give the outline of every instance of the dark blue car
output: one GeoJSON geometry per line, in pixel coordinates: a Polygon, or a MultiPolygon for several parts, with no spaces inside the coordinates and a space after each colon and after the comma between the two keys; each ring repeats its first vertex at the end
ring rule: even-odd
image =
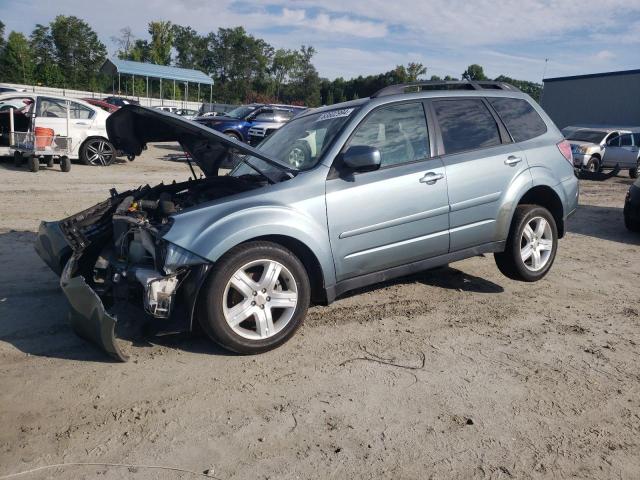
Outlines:
{"type": "Polygon", "coordinates": [[[298,114],[305,110],[306,107],[270,104],[251,104],[238,107],[220,116],[210,117],[200,117],[195,120],[207,126],[244,142],[248,142],[248,132],[251,127],[260,123],[285,123],[298,114]]]}

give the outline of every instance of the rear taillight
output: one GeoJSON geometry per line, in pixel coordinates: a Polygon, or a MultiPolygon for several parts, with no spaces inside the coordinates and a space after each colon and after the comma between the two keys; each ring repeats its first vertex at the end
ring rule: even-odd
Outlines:
{"type": "Polygon", "coordinates": [[[572,164],[573,166],[573,161],[571,147],[570,143],[566,140],[563,140],[556,145],[566,160],[572,164]]]}

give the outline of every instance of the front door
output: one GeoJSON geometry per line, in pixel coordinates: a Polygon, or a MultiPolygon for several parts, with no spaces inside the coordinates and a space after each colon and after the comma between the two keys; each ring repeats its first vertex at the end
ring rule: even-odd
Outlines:
{"type": "Polygon", "coordinates": [[[384,106],[375,110],[361,122],[343,150],[356,145],[374,146],[381,152],[381,168],[376,171],[361,173],[343,173],[327,180],[326,193],[327,211],[330,237],[338,281],[447,253],[449,245],[447,185],[442,161],[430,157],[428,132],[423,105],[419,101],[384,106]]]}

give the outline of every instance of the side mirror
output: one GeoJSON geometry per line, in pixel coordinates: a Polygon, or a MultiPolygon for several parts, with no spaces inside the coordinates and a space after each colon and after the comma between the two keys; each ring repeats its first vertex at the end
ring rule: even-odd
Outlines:
{"type": "Polygon", "coordinates": [[[380,168],[381,162],[381,156],[380,152],[377,148],[363,145],[356,145],[350,147],[343,155],[343,163],[350,169],[357,172],[363,172],[374,171],[380,168]]]}

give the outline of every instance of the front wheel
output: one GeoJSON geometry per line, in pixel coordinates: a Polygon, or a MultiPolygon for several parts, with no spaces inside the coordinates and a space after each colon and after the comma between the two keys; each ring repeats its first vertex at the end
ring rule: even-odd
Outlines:
{"type": "Polygon", "coordinates": [[[543,207],[535,205],[519,205],[515,212],[504,252],[495,253],[494,257],[499,270],[506,276],[512,279],[529,282],[538,281],[546,275],[553,264],[556,254],[558,242],[558,234],[555,219],[548,210],[543,207]]]}
{"type": "Polygon", "coordinates": [[[83,163],[87,165],[102,166],[108,166],[115,160],[116,156],[115,149],[111,143],[105,139],[101,138],[89,138],[82,146],[80,150],[80,158],[83,163]]]}
{"type": "Polygon", "coordinates": [[[629,170],[629,174],[630,178],[634,179],[638,178],[638,174],[640,170],[640,158],[639,158],[635,167],[634,167],[629,170]]]}
{"type": "Polygon", "coordinates": [[[595,172],[600,172],[602,168],[601,166],[600,159],[596,157],[591,157],[588,162],[586,166],[586,169],[590,172],[597,173],[595,172]]]}
{"type": "Polygon", "coordinates": [[[241,354],[256,354],[275,348],[288,340],[302,323],[310,303],[310,285],[308,275],[301,261],[290,251],[280,245],[269,242],[256,241],[238,245],[218,261],[201,293],[200,323],[208,336],[225,348],[241,354]]]}

